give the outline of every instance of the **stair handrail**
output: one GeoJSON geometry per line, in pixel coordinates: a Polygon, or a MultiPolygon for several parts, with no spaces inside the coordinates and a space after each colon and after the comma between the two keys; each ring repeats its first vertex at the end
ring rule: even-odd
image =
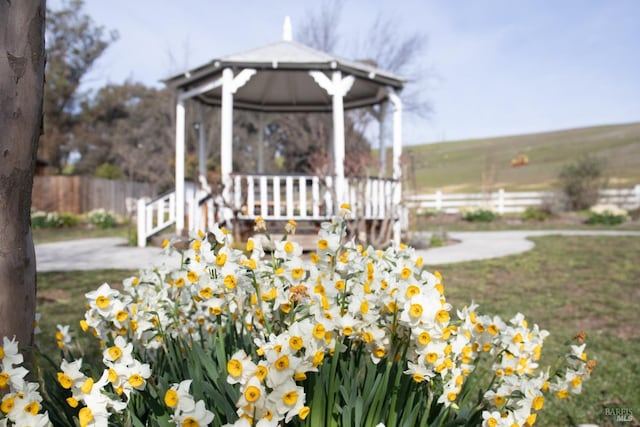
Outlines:
{"type": "Polygon", "coordinates": [[[176,219],[176,208],[175,210],[176,196],[175,191],[168,192],[151,200],[144,198],[138,199],[137,206],[137,241],[138,247],[145,247],[147,243],[147,239],[153,235],[161,231],[175,223],[176,219]]]}

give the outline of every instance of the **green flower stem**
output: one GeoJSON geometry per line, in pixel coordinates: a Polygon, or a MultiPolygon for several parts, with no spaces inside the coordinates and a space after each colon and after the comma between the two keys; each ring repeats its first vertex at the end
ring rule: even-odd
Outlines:
{"type": "MultiPolygon", "coordinates": [[[[400,379],[402,374],[402,369],[397,369],[393,386],[392,390],[390,410],[389,411],[389,417],[387,427],[395,427],[397,422],[396,418],[397,418],[396,406],[398,397],[398,392],[400,383],[400,379]]],[[[390,361],[388,364],[388,369],[392,369],[393,365],[390,361]]]]}
{"type": "Polygon", "coordinates": [[[341,352],[342,342],[336,341],[331,362],[327,393],[326,411],[325,422],[325,426],[337,425],[337,421],[334,417],[335,400],[340,386],[339,380],[337,372],[341,352]]]}

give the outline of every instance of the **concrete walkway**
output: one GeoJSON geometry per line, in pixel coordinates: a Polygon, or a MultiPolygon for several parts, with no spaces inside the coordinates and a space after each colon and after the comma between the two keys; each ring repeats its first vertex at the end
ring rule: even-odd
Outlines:
{"type": "Polygon", "coordinates": [[[129,246],[126,239],[114,237],[115,238],[101,238],[83,239],[41,244],[35,245],[37,272],[107,269],[128,269],[135,270],[165,265],[169,267],[177,267],[181,263],[178,255],[171,257],[164,255],[161,248],[152,246],[144,248],[129,246]]]}
{"type": "MultiPolygon", "coordinates": [[[[629,235],[640,237],[640,231],[615,231],[593,230],[537,230],[531,231],[520,230],[514,231],[468,232],[447,232],[449,238],[460,243],[441,247],[418,251],[424,259],[425,264],[433,265],[482,260],[518,254],[532,249],[535,245],[528,237],[552,235],[585,236],[601,235],[608,236],[625,236],[629,235]]],[[[424,237],[428,242],[429,234],[425,233],[424,237]]]]}
{"type": "MultiPolygon", "coordinates": [[[[134,270],[156,266],[177,267],[180,262],[179,256],[167,257],[159,247],[140,248],[128,246],[125,238],[94,238],[36,245],[36,254],[37,268],[38,272],[107,269],[129,269],[134,270]]],[[[448,237],[459,242],[448,246],[417,251],[424,259],[426,265],[435,265],[488,259],[521,253],[534,248],[534,243],[527,237],[550,235],[570,235],[574,236],[605,235],[616,236],[631,235],[640,237],[640,231],[558,230],[519,231],[470,232],[449,232],[448,237]]],[[[416,235],[413,240],[422,238],[429,241],[429,232],[416,235]]]]}

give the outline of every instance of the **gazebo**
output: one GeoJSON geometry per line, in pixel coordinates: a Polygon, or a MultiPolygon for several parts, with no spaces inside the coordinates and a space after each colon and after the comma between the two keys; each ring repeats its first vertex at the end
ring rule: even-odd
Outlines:
{"type": "Polygon", "coordinates": [[[175,223],[178,236],[186,230],[205,229],[212,225],[214,207],[211,203],[212,198],[201,166],[201,191],[189,194],[185,190],[185,138],[186,132],[185,101],[190,100],[212,106],[219,106],[221,111],[220,142],[221,199],[235,210],[241,219],[254,219],[259,216],[266,220],[323,220],[336,213],[341,203],[349,203],[357,214],[371,220],[392,217],[394,239],[399,241],[401,231],[399,207],[401,200],[402,103],[399,94],[404,84],[404,79],[365,63],[343,59],[292,40],[290,22],[287,17],[285,21],[283,40],[245,52],[222,57],[165,80],[165,84],[177,91],[176,120],[175,191],[150,202],[138,201],[138,245],[144,246],[148,237],[175,223]],[[331,176],[320,177],[307,175],[242,175],[233,172],[233,113],[237,109],[269,113],[295,112],[306,113],[332,113],[333,131],[333,172],[331,176]],[[392,107],[393,177],[380,177],[355,180],[345,176],[344,164],[345,156],[344,110],[389,103],[392,107]],[[204,216],[197,211],[204,203],[210,203],[204,216]]]}

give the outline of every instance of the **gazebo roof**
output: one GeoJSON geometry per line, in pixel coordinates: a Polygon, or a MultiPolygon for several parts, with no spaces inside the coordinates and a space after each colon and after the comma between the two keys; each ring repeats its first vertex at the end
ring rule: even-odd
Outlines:
{"type": "MultiPolygon", "coordinates": [[[[400,91],[406,81],[402,78],[363,62],[346,60],[295,41],[284,40],[244,52],[225,56],[211,61],[203,65],[169,78],[164,81],[168,86],[183,91],[187,91],[220,79],[225,68],[233,68],[235,75],[243,69],[254,69],[258,72],[234,94],[234,108],[270,112],[330,112],[332,108],[332,98],[312,78],[308,71],[319,71],[325,73],[330,80],[332,71],[341,71],[343,75],[350,75],[354,77],[354,83],[344,98],[344,108],[349,109],[378,104],[387,97],[387,86],[400,91]]],[[[198,99],[209,105],[221,105],[221,89],[219,85],[198,95],[198,99]]]]}

